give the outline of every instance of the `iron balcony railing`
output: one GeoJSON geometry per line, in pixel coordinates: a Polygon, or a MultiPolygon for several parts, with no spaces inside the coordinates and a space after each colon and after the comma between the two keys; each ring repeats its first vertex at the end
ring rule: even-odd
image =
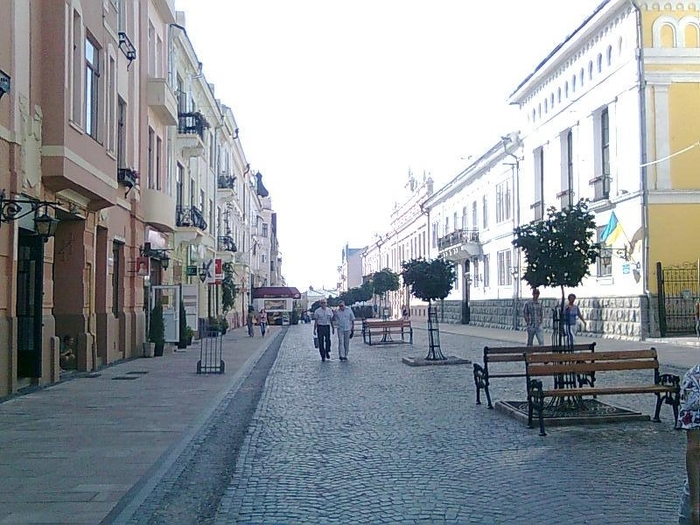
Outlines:
{"type": "Polygon", "coordinates": [[[479,243],[479,230],[461,229],[460,230],[456,230],[438,239],[438,249],[443,250],[455,246],[467,243],[479,243]]]}
{"type": "Polygon", "coordinates": [[[198,112],[190,112],[186,113],[178,113],[178,134],[197,134],[203,142],[204,138],[203,136],[205,128],[206,129],[210,127],[203,115],[198,112]]]}
{"type": "Polygon", "coordinates": [[[236,177],[229,175],[220,175],[218,178],[218,189],[231,189],[231,190],[235,189],[235,185],[236,177]]]}
{"type": "Polygon", "coordinates": [[[129,188],[133,188],[138,182],[139,174],[137,171],[130,168],[118,168],[117,175],[118,183],[123,185],[129,188]]]}
{"type": "Polygon", "coordinates": [[[176,211],[176,225],[179,227],[195,227],[201,230],[207,230],[207,223],[201,211],[196,206],[177,206],[176,211]]]}
{"type": "Polygon", "coordinates": [[[234,253],[238,251],[234,239],[230,235],[226,235],[222,236],[217,236],[217,251],[226,251],[234,253]]]}

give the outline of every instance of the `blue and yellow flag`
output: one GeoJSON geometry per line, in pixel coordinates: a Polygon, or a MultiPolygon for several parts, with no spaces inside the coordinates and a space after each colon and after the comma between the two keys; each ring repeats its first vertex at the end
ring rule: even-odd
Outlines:
{"type": "Polygon", "coordinates": [[[612,245],[621,235],[625,235],[621,225],[618,220],[614,212],[612,212],[608,223],[604,229],[601,233],[600,238],[601,241],[608,245],[612,245]]]}

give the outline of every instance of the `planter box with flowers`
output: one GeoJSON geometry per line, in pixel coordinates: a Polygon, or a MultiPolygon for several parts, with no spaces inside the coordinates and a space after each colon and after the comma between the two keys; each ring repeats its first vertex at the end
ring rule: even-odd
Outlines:
{"type": "Polygon", "coordinates": [[[118,177],[118,183],[123,185],[129,188],[134,188],[138,182],[139,176],[139,172],[130,168],[119,168],[117,173],[118,177]]]}

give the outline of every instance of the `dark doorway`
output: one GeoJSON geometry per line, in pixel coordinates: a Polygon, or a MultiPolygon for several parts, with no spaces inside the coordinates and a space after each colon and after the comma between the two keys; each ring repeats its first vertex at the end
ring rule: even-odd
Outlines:
{"type": "Polygon", "coordinates": [[[17,299],[16,306],[18,322],[18,377],[40,378],[42,373],[42,320],[44,243],[42,238],[36,235],[20,229],[18,252],[17,291],[17,299]]]}
{"type": "Polygon", "coordinates": [[[461,324],[470,324],[470,289],[471,279],[470,260],[465,260],[463,268],[463,292],[461,324]]]}

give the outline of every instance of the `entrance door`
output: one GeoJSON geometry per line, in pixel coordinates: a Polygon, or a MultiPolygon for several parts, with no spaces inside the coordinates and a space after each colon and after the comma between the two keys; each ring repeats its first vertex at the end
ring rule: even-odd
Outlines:
{"type": "Polygon", "coordinates": [[[42,311],[43,289],[43,266],[44,244],[43,239],[36,235],[26,235],[20,230],[19,241],[17,283],[17,297],[16,306],[18,322],[18,377],[25,377],[40,378],[42,373],[42,311]]]}
{"type": "Polygon", "coordinates": [[[461,324],[470,324],[470,287],[471,281],[470,260],[465,260],[463,267],[463,286],[462,313],[461,324]]]}
{"type": "Polygon", "coordinates": [[[158,285],[150,287],[151,291],[150,310],[152,310],[159,298],[163,307],[163,315],[165,330],[165,342],[179,342],[180,338],[179,336],[180,310],[180,285],[158,285]]]}

